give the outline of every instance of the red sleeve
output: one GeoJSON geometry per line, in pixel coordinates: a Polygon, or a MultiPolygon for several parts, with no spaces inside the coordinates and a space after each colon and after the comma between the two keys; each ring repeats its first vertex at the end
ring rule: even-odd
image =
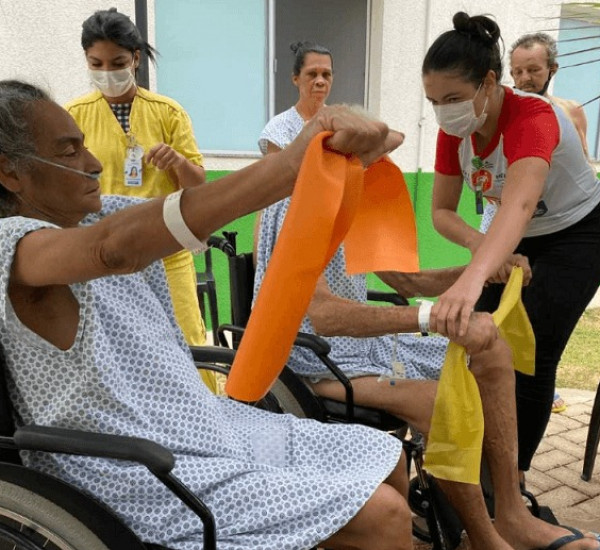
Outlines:
{"type": "Polygon", "coordinates": [[[435,168],[436,172],[446,175],[462,175],[459,159],[458,149],[462,139],[458,137],[448,135],[440,129],[438,133],[436,149],[435,168]]]}
{"type": "Polygon", "coordinates": [[[525,98],[521,97],[514,106],[503,131],[504,139],[504,154],[509,165],[520,159],[528,157],[538,157],[544,159],[549,165],[554,149],[558,146],[560,139],[560,130],[558,120],[551,105],[536,98],[525,98]]]}

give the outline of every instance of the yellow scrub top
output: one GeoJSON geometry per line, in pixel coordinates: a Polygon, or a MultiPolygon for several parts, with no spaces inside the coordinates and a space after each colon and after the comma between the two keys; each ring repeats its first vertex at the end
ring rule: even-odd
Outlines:
{"type": "MultiPolygon", "coordinates": [[[[125,186],[124,168],[129,140],[128,136],[133,136],[135,143],[143,148],[145,154],[156,144],[165,143],[194,163],[201,166],[203,158],[197,147],[190,118],[182,107],[174,100],[139,87],[131,105],[129,134],[125,133],[106,99],[97,90],[67,103],[65,108],[73,117],[85,136],[85,144],[103,165],[103,171],[100,178],[101,193],[151,198],[164,196],[179,189],[170,179],[167,173],[150,164],[143,163],[142,186],[125,186]]],[[[163,259],[177,321],[189,345],[204,345],[206,341],[206,330],[200,312],[196,289],[196,276],[194,262],[190,252],[182,251],[163,259]]],[[[214,376],[204,370],[203,377],[208,386],[215,391],[214,376]]]]}

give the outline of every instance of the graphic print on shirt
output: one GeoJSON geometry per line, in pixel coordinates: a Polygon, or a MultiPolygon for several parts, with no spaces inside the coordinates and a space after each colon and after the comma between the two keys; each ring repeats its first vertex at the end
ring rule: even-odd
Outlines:
{"type": "Polygon", "coordinates": [[[471,163],[474,170],[471,175],[471,181],[475,192],[476,214],[483,214],[483,194],[491,188],[493,177],[491,172],[487,169],[486,164],[488,164],[476,155],[471,159],[471,163]]]}
{"type": "Polygon", "coordinates": [[[507,170],[507,162],[503,152],[503,137],[501,136],[495,149],[484,158],[476,154],[470,139],[461,140],[458,150],[464,183],[475,193],[476,212],[480,215],[483,211],[483,198],[492,203],[499,204],[507,170]]]}

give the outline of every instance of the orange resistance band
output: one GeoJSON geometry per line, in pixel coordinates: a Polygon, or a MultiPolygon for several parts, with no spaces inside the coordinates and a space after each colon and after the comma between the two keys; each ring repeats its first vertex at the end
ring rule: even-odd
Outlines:
{"type": "Polygon", "coordinates": [[[312,298],[319,277],[344,239],[346,259],[349,273],[393,270],[407,272],[418,272],[416,228],[413,209],[402,173],[389,159],[383,159],[364,170],[358,158],[349,158],[325,149],[324,142],[332,133],[321,133],[312,140],[307,149],[298,177],[287,214],[271,258],[225,388],[228,395],[239,400],[250,402],[260,399],[267,393],[286,363],[298,329],[312,298]]]}

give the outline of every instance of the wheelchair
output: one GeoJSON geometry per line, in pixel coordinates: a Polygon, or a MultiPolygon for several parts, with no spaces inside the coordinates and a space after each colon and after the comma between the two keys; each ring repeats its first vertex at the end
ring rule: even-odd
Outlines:
{"type": "MultiPolygon", "coordinates": [[[[85,432],[51,427],[29,426],[15,428],[13,421],[4,377],[5,369],[3,353],[0,346],[0,550],[171,550],[165,547],[141,541],[110,508],[71,485],[57,478],[25,467],[20,461],[18,450],[30,450],[99,457],[130,461],[142,464],[196,514],[203,523],[203,550],[216,550],[216,531],[214,517],[206,505],[171,472],[176,461],[169,450],[151,441],[138,438],[85,432]]],[[[207,358],[208,351],[194,352],[200,363],[207,358]]],[[[204,362],[205,367],[223,372],[222,368],[204,362]]]]}
{"type": "MultiPolygon", "coordinates": [[[[453,550],[460,543],[463,529],[459,518],[432,476],[423,469],[423,444],[417,444],[405,439],[408,427],[404,421],[382,410],[355,405],[351,382],[329,357],[330,347],[327,341],[319,336],[299,332],[293,345],[310,349],[342,385],[345,390],[345,402],[317,396],[310,387],[286,365],[270,390],[271,405],[274,409],[325,422],[342,423],[358,423],[388,432],[402,440],[408,459],[409,475],[411,462],[415,464],[416,476],[410,482],[409,504],[415,516],[413,523],[413,534],[419,539],[431,543],[433,550],[453,550]]],[[[254,283],[254,262],[252,253],[236,253],[236,233],[223,232],[230,246],[219,247],[228,255],[229,267],[231,311],[232,324],[221,325],[218,330],[219,341],[222,346],[230,345],[226,335],[230,333],[233,349],[239,344],[251,312],[254,283]]],[[[521,494],[533,515],[552,524],[559,524],[550,507],[540,505],[533,494],[522,487],[521,494]]],[[[494,518],[494,496],[491,476],[485,459],[482,464],[481,485],[489,515],[494,518]]],[[[368,290],[367,298],[371,301],[386,302],[399,306],[408,305],[408,300],[395,293],[368,290]]]]}
{"type": "MultiPolygon", "coordinates": [[[[387,432],[401,440],[408,458],[408,470],[413,462],[417,475],[411,484],[412,493],[409,503],[417,517],[413,522],[413,534],[418,538],[432,544],[432,550],[453,550],[461,541],[462,525],[446,498],[433,479],[423,468],[423,445],[406,439],[408,426],[406,422],[380,409],[355,405],[352,385],[350,381],[329,356],[330,346],[326,340],[316,335],[299,332],[293,345],[311,350],[345,388],[345,401],[340,401],[319,396],[298,376],[286,365],[270,389],[270,409],[293,414],[303,418],[309,418],[328,423],[357,423],[387,432]]],[[[221,248],[228,256],[232,324],[222,324],[217,330],[221,347],[228,347],[230,338],[234,353],[241,340],[251,312],[254,282],[254,266],[252,253],[237,254],[235,233],[224,232],[225,238],[231,246],[221,248]]],[[[368,299],[397,305],[408,305],[408,301],[399,294],[369,290],[368,299]]]]}

